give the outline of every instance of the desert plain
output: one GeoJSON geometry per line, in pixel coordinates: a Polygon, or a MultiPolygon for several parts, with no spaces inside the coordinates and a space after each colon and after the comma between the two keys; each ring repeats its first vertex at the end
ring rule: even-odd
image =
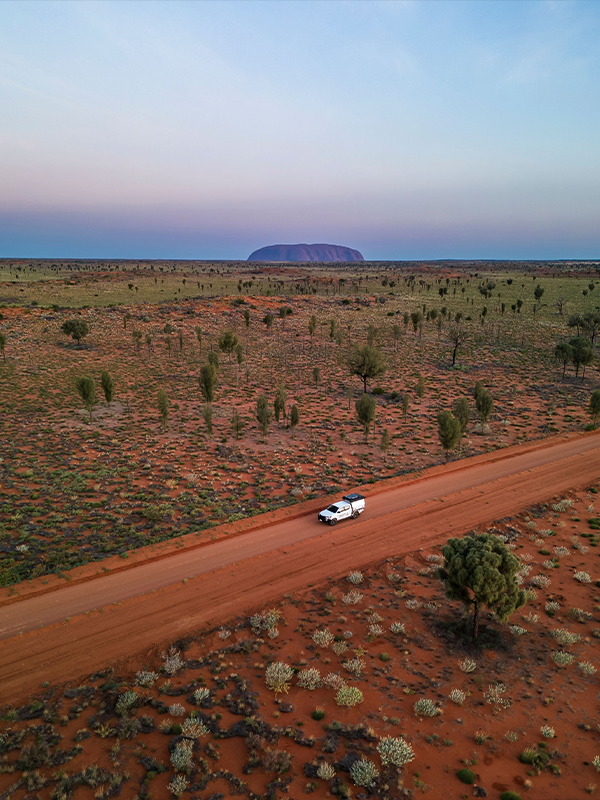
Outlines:
{"type": "Polygon", "coordinates": [[[0,797],[535,797],[593,796],[600,781],[600,733],[598,727],[600,572],[597,570],[599,452],[591,397],[599,387],[594,345],[600,327],[598,262],[442,262],[301,265],[239,262],[0,261],[0,797]],[[483,613],[479,640],[471,642],[469,623],[459,603],[448,601],[438,574],[450,536],[495,533],[520,560],[519,580],[528,603],[503,622],[483,613]],[[374,419],[366,427],[356,416],[365,383],[349,367],[354,346],[375,348],[385,363],[380,373],[367,381],[367,394],[376,401],[374,419]],[[351,490],[367,496],[367,511],[333,528],[318,526],[316,512],[351,490]],[[446,451],[439,442],[437,415],[465,398],[472,414],[460,441],[446,451]],[[556,345],[587,337],[593,352],[588,364],[562,360],[556,345]],[[494,401],[487,419],[477,418],[474,387],[483,387],[494,401]],[[87,332],[78,341],[62,330],[69,321],[85,322],[87,332]],[[85,399],[75,386],[82,377],[92,378],[96,396],[85,399]],[[213,396],[202,393],[202,370],[212,363],[213,396]],[[109,402],[100,385],[107,372],[114,388],[109,402]],[[257,417],[257,401],[263,395],[268,414],[257,417]]]}

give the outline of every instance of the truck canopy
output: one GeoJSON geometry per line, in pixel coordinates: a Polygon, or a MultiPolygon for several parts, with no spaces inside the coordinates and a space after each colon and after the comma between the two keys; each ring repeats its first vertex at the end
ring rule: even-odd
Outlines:
{"type": "Polygon", "coordinates": [[[343,496],[343,500],[344,500],[351,503],[361,500],[365,500],[365,496],[362,495],[357,493],[354,493],[343,496]]]}

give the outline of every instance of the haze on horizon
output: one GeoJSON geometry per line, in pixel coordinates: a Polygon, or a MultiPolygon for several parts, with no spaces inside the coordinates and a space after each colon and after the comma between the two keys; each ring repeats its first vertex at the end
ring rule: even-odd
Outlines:
{"type": "Polygon", "coordinates": [[[600,257],[600,4],[594,0],[385,1],[325,2],[321,0],[185,2],[84,2],[4,0],[0,5],[0,257],[245,259],[253,250],[272,243],[329,242],[359,249],[368,261],[449,258],[580,259],[600,257]]]}

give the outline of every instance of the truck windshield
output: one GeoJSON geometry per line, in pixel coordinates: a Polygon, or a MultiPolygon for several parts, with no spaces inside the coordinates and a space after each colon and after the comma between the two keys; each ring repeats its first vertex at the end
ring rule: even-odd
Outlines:
{"type": "Polygon", "coordinates": [[[337,506],[334,504],[332,505],[331,505],[326,509],[329,511],[335,513],[339,510],[337,506]]]}

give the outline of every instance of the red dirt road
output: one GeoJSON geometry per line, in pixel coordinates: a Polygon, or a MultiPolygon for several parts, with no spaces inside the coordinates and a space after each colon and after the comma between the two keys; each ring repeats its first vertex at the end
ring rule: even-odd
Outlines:
{"type": "Polygon", "coordinates": [[[255,606],[358,567],[438,543],[480,525],[513,514],[531,504],[593,481],[600,472],[600,436],[589,435],[530,446],[515,447],[433,470],[370,498],[362,518],[330,528],[319,524],[314,513],[193,549],[188,549],[130,569],[0,606],[0,702],[12,701],[40,688],[43,682],[58,683],[74,679],[206,627],[221,624],[255,606]]]}

